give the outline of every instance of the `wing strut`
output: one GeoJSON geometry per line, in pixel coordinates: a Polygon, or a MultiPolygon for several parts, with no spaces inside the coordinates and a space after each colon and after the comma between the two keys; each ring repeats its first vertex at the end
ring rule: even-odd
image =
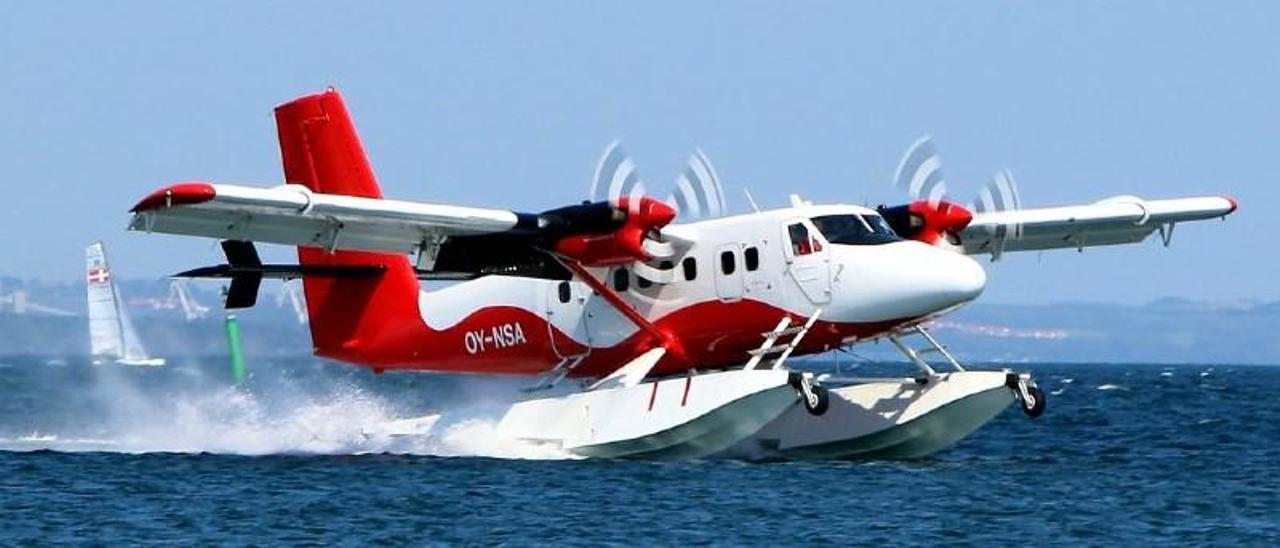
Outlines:
{"type": "Polygon", "coordinates": [[[577,278],[588,285],[594,292],[602,297],[611,306],[653,339],[653,346],[664,348],[666,353],[687,364],[692,363],[678,338],[649,321],[645,318],[620,296],[604,283],[593,276],[578,262],[566,259],[560,258],[561,263],[577,278]]]}

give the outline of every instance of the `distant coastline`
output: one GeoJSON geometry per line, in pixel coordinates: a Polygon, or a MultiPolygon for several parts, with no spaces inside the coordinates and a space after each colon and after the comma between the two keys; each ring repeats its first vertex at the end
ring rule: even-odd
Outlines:
{"type": "MultiPolygon", "coordinates": [[[[1141,306],[1096,303],[994,304],[980,301],[940,320],[932,330],[964,362],[1001,362],[1215,364],[1280,364],[1280,338],[1273,336],[1280,323],[1280,302],[1220,304],[1165,298],[1141,306]]],[[[83,285],[0,278],[0,297],[10,296],[0,310],[0,355],[26,355],[52,358],[84,356],[88,352],[83,285]],[[19,293],[27,309],[17,312],[12,296],[19,293]],[[46,308],[70,314],[47,313],[46,308]]],[[[187,321],[168,296],[170,280],[125,280],[120,284],[145,345],[158,356],[187,357],[226,355],[219,285],[191,284],[191,294],[210,310],[204,318],[187,321]]],[[[280,286],[266,285],[256,308],[237,312],[244,331],[244,348],[250,356],[269,357],[307,356],[311,352],[308,326],[299,322],[288,302],[276,299],[280,286]]],[[[856,354],[872,359],[897,361],[901,357],[889,344],[867,344],[854,347],[856,354]]]]}

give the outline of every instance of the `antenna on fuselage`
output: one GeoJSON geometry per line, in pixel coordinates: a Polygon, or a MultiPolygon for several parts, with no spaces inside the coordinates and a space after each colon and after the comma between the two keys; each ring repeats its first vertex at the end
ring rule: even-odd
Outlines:
{"type": "Polygon", "coordinates": [[[758,213],[761,211],[750,192],[747,188],[744,187],[743,190],[747,200],[752,208],[754,212],[758,213]]]}
{"type": "Polygon", "coordinates": [[[812,205],[812,203],[804,199],[798,194],[789,194],[789,199],[791,206],[796,208],[801,207],[812,205]]]}

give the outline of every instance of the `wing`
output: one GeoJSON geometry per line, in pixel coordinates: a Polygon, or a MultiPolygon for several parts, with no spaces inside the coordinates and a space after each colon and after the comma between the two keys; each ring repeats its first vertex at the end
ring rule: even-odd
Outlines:
{"type": "Polygon", "coordinates": [[[959,235],[965,254],[990,254],[997,258],[1002,252],[1089,247],[1139,242],[1159,229],[1167,244],[1176,223],[1226,217],[1238,208],[1234,199],[1222,197],[1200,197],[1149,201],[1131,196],[1117,196],[1088,205],[975,213],[972,220],[959,235]]]}
{"type": "Polygon", "coordinates": [[[537,213],[527,213],[313,192],[302,185],[288,184],[270,188],[192,182],[173,185],[154,192],[135,205],[129,228],[134,230],[326,249],[408,254],[418,253],[418,268],[430,272],[527,275],[558,278],[568,275],[557,263],[557,256],[591,266],[604,266],[673,257],[680,242],[661,237],[659,230],[672,220],[675,211],[659,201],[643,196],[634,205],[628,200],[577,204],[537,213]]]}
{"type": "Polygon", "coordinates": [[[467,236],[507,232],[537,220],[535,216],[507,211],[316,193],[301,185],[288,184],[270,188],[204,183],[182,183],[156,191],[134,206],[130,229],[143,231],[322,248],[330,250],[354,250],[380,252],[411,253],[427,243],[449,236],[467,236]]]}

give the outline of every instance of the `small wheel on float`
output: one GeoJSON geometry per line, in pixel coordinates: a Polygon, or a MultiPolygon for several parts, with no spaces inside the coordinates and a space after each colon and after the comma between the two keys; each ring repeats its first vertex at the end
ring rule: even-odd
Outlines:
{"type": "Polygon", "coordinates": [[[1043,391],[1037,386],[1033,384],[1028,384],[1025,389],[1020,398],[1022,408],[1025,414],[1031,418],[1034,419],[1042,415],[1046,408],[1047,400],[1043,391]]]}
{"type": "Polygon", "coordinates": [[[801,398],[807,412],[812,415],[817,416],[823,415],[829,407],[829,394],[827,389],[819,385],[808,376],[803,376],[800,380],[798,388],[801,398]]]}

